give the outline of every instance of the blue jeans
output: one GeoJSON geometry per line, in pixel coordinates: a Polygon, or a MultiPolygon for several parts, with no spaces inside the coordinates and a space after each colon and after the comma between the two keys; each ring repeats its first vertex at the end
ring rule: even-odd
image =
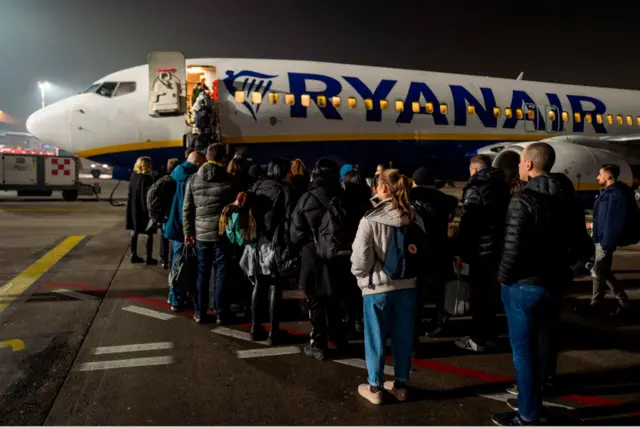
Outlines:
{"type": "Polygon", "coordinates": [[[227,289],[227,264],[230,260],[230,244],[224,235],[222,239],[216,242],[205,242],[197,241],[196,246],[198,257],[198,275],[197,288],[194,294],[194,306],[196,316],[202,317],[206,315],[208,309],[209,295],[209,287],[212,271],[215,265],[215,298],[214,302],[216,313],[219,318],[225,315],[229,305],[226,299],[227,289]]]}
{"type": "Polygon", "coordinates": [[[369,384],[376,387],[381,387],[383,383],[387,330],[391,330],[391,345],[396,381],[408,383],[411,367],[416,301],[417,295],[415,289],[404,289],[395,291],[363,296],[365,352],[369,384]]]}
{"type": "MultiPolygon", "coordinates": [[[[170,288],[169,291],[168,299],[171,305],[175,307],[183,307],[186,302],[187,289],[180,289],[170,288]]],[[[172,256],[171,265],[172,270],[175,264],[178,255],[184,250],[184,244],[183,242],[171,240],[172,256]]]]}
{"type": "Polygon", "coordinates": [[[541,388],[546,362],[545,358],[552,355],[546,354],[551,350],[542,348],[552,335],[558,308],[556,302],[556,297],[545,287],[523,284],[514,284],[510,286],[501,285],[501,293],[508,324],[509,339],[512,348],[514,365],[518,390],[518,412],[525,421],[539,421],[539,413],[542,403],[541,388]]]}

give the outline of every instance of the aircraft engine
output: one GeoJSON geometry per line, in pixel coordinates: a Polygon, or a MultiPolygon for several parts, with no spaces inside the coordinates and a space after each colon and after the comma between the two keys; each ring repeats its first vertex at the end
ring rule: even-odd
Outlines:
{"type": "MultiPolygon", "coordinates": [[[[621,168],[620,180],[628,184],[636,182],[632,167],[623,156],[607,150],[589,147],[566,142],[555,142],[550,142],[556,153],[556,161],[551,172],[558,172],[566,174],[573,182],[576,190],[581,191],[599,189],[596,179],[601,165],[608,164],[616,164],[621,168]]],[[[507,178],[511,179],[517,177],[520,154],[530,142],[505,144],[497,150],[493,147],[493,166],[501,169],[507,174],[507,178]]]]}

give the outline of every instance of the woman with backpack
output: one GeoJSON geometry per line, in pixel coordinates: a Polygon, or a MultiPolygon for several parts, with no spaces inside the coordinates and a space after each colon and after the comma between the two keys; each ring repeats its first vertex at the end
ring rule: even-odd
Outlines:
{"type": "Polygon", "coordinates": [[[351,271],[356,278],[363,295],[366,363],[368,371],[368,384],[363,384],[358,387],[359,394],[372,403],[378,405],[382,403],[382,392],[383,388],[399,401],[406,401],[412,353],[416,303],[416,287],[417,273],[420,269],[422,250],[419,237],[424,236],[424,227],[421,219],[409,202],[408,196],[409,186],[407,178],[394,169],[388,169],[380,174],[375,196],[372,200],[375,209],[368,212],[360,222],[352,248],[351,271]],[[396,380],[383,382],[385,360],[386,338],[388,329],[391,333],[391,346],[396,380]]]}
{"type": "Polygon", "coordinates": [[[150,157],[139,157],[136,162],[129,182],[129,186],[126,213],[126,229],[131,231],[131,263],[141,263],[145,261],[137,255],[138,238],[141,233],[147,235],[146,254],[146,265],[157,265],[158,261],[153,258],[153,234],[156,230],[150,227],[150,217],[147,202],[147,194],[153,183],[152,172],[152,161],[150,157]]]}

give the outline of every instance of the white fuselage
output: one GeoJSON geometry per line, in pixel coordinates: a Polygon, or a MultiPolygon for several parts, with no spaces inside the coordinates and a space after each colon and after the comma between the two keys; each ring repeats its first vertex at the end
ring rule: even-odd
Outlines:
{"type": "MultiPolygon", "coordinates": [[[[187,59],[187,66],[214,66],[218,87],[218,105],[223,142],[246,147],[262,162],[270,156],[307,157],[306,162],[321,156],[333,157],[339,161],[364,164],[393,160],[395,165],[419,166],[426,155],[448,163],[458,158],[463,163],[465,154],[496,142],[534,141],[561,135],[605,136],[634,134],[640,130],[640,109],[635,102],[639,92],[623,90],[554,84],[463,75],[304,61],[236,59],[187,59]]],[[[38,137],[81,156],[128,168],[139,154],[151,155],[161,161],[182,151],[182,136],[188,130],[183,117],[153,117],[148,114],[149,66],[143,65],[114,73],[99,80],[95,84],[135,82],[135,90],[130,93],[108,97],[93,92],[76,95],[35,112],[26,123],[29,131],[38,137]]]]}

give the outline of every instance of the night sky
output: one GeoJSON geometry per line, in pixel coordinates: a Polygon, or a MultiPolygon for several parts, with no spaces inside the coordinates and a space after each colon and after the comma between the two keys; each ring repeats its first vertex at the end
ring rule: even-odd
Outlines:
{"type": "Polygon", "coordinates": [[[0,0],[0,109],[16,118],[15,130],[22,130],[27,116],[39,107],[38,80],[47,80],[55,84],[46,102],[52,102],[84,89],[94,80],[120,69],[144,63],[151,50],[180,50],[188,57],[235,57],[314,60],[515,78],[520,71],[525,71],[525,79],[635,89],[640,87],[637,11],[632,7],[606,7],[604,2],[576,1],[525,1],[521,2],[364,0],[253,0],[184,2],[167,0],[0,0]]]}

